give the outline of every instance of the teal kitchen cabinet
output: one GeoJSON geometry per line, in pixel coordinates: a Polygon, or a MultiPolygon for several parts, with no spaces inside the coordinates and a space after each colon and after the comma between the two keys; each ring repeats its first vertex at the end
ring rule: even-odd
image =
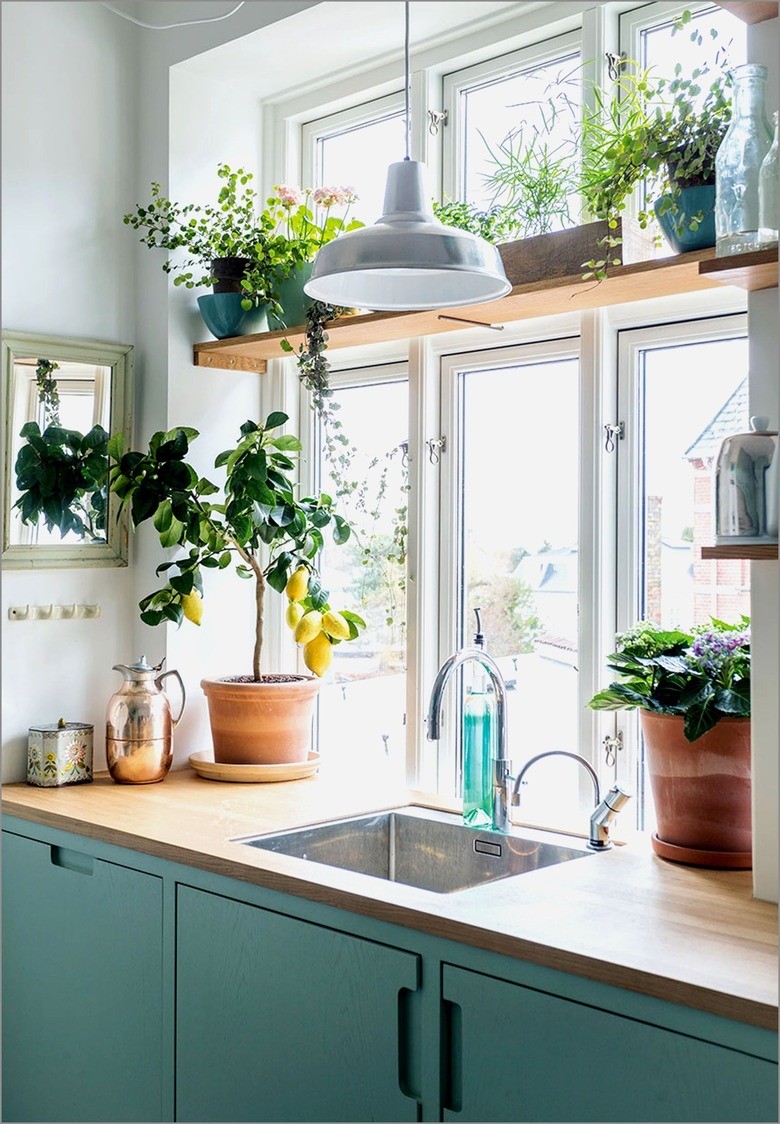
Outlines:
{"type": "Polygon", "coordinates": [[[418,1120],[419,1074],[419,1010],[416,998],[420,975],[420,957],[413,953],[180,884],[177,893],[177,1060],[176,1079],[177,1119],[188,1121],[408,1121],[418,1120]]]}
{"type": "Polygon", "coordinates": [[[71,849],[4,831],[2,936],[3,998],[3,1121],[163,1121],[162,976],[162,878],[92,857],[83,847],[86,841],[75,839],[71,849]]]}
{"type": "Polygon", "coordinates": [[[778,1121],[777,1065],[768,1060],[616,1013],[446,963],[442,972],[445,1054],[443,1119],[449,1121],[655,1121],[778,1121]]]}

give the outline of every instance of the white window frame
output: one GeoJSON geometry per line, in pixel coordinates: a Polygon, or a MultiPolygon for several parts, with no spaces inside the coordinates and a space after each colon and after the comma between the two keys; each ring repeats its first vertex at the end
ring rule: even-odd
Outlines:
{"type": "Polygon", "coordinates": [[[444,198],[457,199],[462,198],[465,171],[463,163],[464,132],[462,116],[459,111],[462,92],[544,65],[548,62],[577,53],[582,56],[583,35],[581,30],[568,32],[535,43],[520,49],[444,75],[442,82],[442,105],[448,116],[448,123],[442,134],[442,194],[444,198]]]}
{"type": "Polygon", "coordinates": [[[670,23],[688,9],[695,18],[702,13],[716,10],[719,6],[714,3],[685,4],[677,1],[658,0],[658,2],[647,4],[633,10],[629,10],[621,14],[619,24],[620,28],[619,37],[620,51],[625,53],[626,57],[635,61],[641,66],[645,65],[642,55],[642,33],[670,23]]]}
{"type": "MultiPolygon", "coordinates": [[[[624,436],[617,446],[617,513],[616,631],[621,632],[631,627],[640,618],[640,563],[642,506],[640,502],[640,465],[641,439],[640,428],[639,363],[641,353],[676,346],[747,337],[748,329],[747,314],[743,312],[726,312],[711,316],[663,324],[651,324],[618,331],[617,415],[624,424],[624,436]]],[[[623,750],[618,756],[618,781],[641,797],[644,780],[640,773],[638,720],[633,712],[620,712],[616,725],[622,734],[623,750]]]]}
{"type": "MultiPolygon", "coordinates": [[[[404,111],[404,92],[400,90],[396,93],[361,102],[341,111],[308,120],[301,125],[301,182],[312,187],[324,186],[318,182],[318,172],[317,147],[320,140],[352,130],[384,118],[398,115],[404,111]]],[[[404,153],[398,153],[395,158],[401,159],[404,153]]],[[[388,164],[394,155],[388,154],[388,164]]]]}

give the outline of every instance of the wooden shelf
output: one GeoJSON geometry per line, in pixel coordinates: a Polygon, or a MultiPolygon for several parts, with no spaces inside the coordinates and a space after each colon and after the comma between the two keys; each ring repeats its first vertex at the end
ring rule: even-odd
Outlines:
{"type": "Polygon", "coordinates": [[[708,547],[702,547],[701,554],[703,560],[732,559],[765,560],[771,560],[778,559],[778,544],[731,544],[708,547]]]}
{"type": "Polygon", "coordinates": [[[719,282],[752,291],[770,288],[778,285],[778,248],[774,248],[702,261],[699,268],[701,274],[719,282]]]}
{"type": "Polygon", "coordinates": [[[778,5],[777,0],[766,2],[762,0],[731,0],[731,2],[719,2],[717,6],[727,10],[747,24],[755,24],[778,17],[778,5]]]}
{"type": "MultiPolygon", "coordinates": [[[[369,313],[336,319],[327,325],[330,350],[451,332],[474,324],[488,327],[522,320],[716,288],[723,283],[754,289],[777,286],[777,250],[765,251],[716,260],[714,248],[675,256],[635,263],[611,269],[607,278],[601,282],[583,281],[581,276],[557,277],[515,286],[505,298],[487,304],[442,310],[369,313]],[[736,277],[749,279],[749,284],[740,284],[736,277]]],[[[305,326],[297,326],[287,332],[276,331],[196,344],[194,350],[195,366],[258,372],[265,372],[268,359],[285,357],[279,341],[288,339],[295,352],[305,339],[305,326]]]]}

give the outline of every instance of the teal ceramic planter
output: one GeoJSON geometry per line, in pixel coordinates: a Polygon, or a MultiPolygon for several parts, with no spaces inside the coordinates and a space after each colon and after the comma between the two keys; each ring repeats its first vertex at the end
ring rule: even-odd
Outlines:
{"type": "Polygon", "coordinates": [[[303,292],[303,287],[311,277],[313,262],[306,262],[299,265],[291,275],[280,282],[277,287],[278,298],[282,309],[282,317],[276,317],[273,313],[269,313],[269,326],[271,330],[286,329],[306,324],[306,311],[314,301],[303,292]]]}
{"type": "Polygon", "coordinates": [[[663,196],[653,205],[657,220],[668,243],[678,253],[690,252],[715,246],[715,185],[681,188],[677,213],[659,213],[660,205],[670,196],[663,196]],[[705,217],[694,232],[688,228],[688,216],[700,213],[705,217]]]}
{"type": "Polygon", "coordinates": [[[240,306],[244,296],[239,293],[212,293],[198,297],[197,302],[203,319],[210,332],[218,339],[223,339],[268,331],[268,320],[266,306],[253,306],[247,311],[240,306]]]}

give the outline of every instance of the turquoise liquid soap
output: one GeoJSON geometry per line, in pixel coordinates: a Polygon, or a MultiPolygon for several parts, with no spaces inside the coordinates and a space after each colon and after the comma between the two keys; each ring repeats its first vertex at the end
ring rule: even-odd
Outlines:
{"type": "MultiPolygon", "coordinates": [[[[497,756],[496,735],[495,705],[487,689],[487,675],[481,667],[474,662],[472,682],[464,704],[463,731],[463,820],[465,825],[474,828],[490,829],[492,825],[493,793],[492,760],[497,756]]],[[[477,608],[477,632],[473,641],[476,647],[484,648],[484,638],[480,630],[479,612],[477,608]]]]}

